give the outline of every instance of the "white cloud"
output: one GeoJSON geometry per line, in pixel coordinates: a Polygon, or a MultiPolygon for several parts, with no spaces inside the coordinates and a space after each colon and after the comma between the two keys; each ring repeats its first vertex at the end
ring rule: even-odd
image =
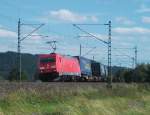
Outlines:
{"type": "Polygon", "coordinates": [[[49,13],[45,16],[39,19],[42,21],[49,22],[53,20],[56,21],[70,22],[72,23],[85,22],[89,21],[94,22],[98,22],[98,18],[96,16],[92,15],[83,15],[72,11],[68,9],[61,9],[57,10],[49,11],[49,13]]]}
{"type": "Polygon", "coordinates": [[[5,37],[9,38],[7,37],[12,38],[13,38],[17,37],[17,33],[9,30],[3,29],[0,28],[0,37],[2,37],[7,38],[5,37]]]}
{"type": "Polygon", "coordinates": [[[129,28],[117,27],[118,28],[114,28],[113,31],[114,32],[118,34],[123,34],[132,35],[130,34],[139,35],[140,34],[145,35],[150,34],[150,29],[139,27],[133,27],[129,28]]]}
{"type": "Polygon", "coordinates": [[[140,5],[142,6],[136,11],[139,13],[147,13],[145,12],[149,13],[150,12],[150,8],[144,5],[140,5]]]}
{"type": "Polygon", "coordinates": [[[150,23],[150,17],[143,16],[142,18],[142,22],[145,23],[150,23]]]}
{"type": "Polygon", "coordinates": [[[91,16],[91,21],[96,22],[98,22],[98,18],[95,16],[91,16]]]}
{"type": "Polygon", "coordinates": [[[61,9],[56,11],[51,11],[50,14],[52,17],[60,20],[74,22],[83,22],[87,20],[87,17],[86,16],[82,16],[76,13],[70,11],[70,10],[65,9],[61,9]]]}
{"type": "Polygon", "coordinates": [[[134,23],[134,22],[125,17],[117,17],[116,20],[116,22],[127,25],[133,25],[134,23]]]}

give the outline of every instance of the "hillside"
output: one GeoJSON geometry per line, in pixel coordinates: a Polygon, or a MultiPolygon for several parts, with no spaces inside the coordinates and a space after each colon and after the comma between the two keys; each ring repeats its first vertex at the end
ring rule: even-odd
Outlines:
{"type": "MultiPolygon", "coordinates": [[[[0,53],[0,76],[4,78],[2,79],[7,79],[9,73],[12,69],[18,67],[16,66],[17,64],[17,53],[15,52],[7,52],[5,53],[0,53]]],[[[29,79],[31,79],[34,75],[36,68],[37,57],[36,55],[28,54],[24,54],[23,52],[22,57],[22,70],[27,74],[29,79]]]]}

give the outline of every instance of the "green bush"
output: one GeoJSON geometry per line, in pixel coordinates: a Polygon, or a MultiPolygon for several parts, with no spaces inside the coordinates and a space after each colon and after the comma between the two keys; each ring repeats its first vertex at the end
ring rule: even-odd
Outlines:
{"type": "MultiPolygon", "coordinates": [[[[15,68],[13,68],[10,72],[8,76],[8,80],[11,81],[15,81],[20,80],[19,75],[19,73],[17,69],[15,68]]],[[[28,79],[27,76],[26,72],[23,71],[21,74],[21,80],[27,80],[28,79]]]]}
{"type": "Polygon", "coordinates": [[[150,82],[150,64],[140,64],[142,65],[138,65],[135,69],[126,69],[118,71],[116,75],[115,74],[115,79],[117,79],[117,81],[124,81],[128,83],[133,82],[150,82]]]}

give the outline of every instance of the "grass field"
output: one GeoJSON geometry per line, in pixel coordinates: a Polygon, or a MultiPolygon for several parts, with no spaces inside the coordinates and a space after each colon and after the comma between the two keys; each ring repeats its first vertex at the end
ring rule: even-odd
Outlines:
{"type": "Polygon", "coordinates": [[[19,86],[17,83],[13,84],[6,84],[6,89],[4,84],[4,82],[0,90],[7,90],[5,94],[0,98],[0,115],[150,115],[150,85],[146,84],[122,84],[114,85],[112,89],[107,89],[105,84],[101,85],[100,83],[83,83],[77,84],[79,83],[63,83],[48,85],[50,84],[33,84],[27,85],[29,84],[19,86]],[[11,88],[12,85],[12,90],[11,88]]]}

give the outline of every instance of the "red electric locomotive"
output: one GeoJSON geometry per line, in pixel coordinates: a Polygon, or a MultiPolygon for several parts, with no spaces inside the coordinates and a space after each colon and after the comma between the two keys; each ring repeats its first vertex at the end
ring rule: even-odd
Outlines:
{"type": "Polygon", "coordinates": [[[39,55],[38,72],[39,70],[39,79],[43,81],[58,81],[62,80],[67,81],[71,81],[79,79],[81,77],[81,73],[79,63],[77,59],[73,57],[69,56],[66,56],[55,53],[51,53],[53,54],[43,54],[39,55]]]}

